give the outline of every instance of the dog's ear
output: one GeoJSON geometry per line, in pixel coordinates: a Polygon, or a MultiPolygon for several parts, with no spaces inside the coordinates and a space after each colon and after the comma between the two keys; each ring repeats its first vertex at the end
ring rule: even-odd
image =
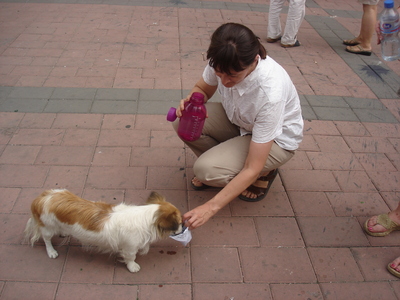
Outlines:
{"type": "Polygon", "coordinates": [[[166,202],[166,198],[156,192],[153,191],[148,198],[146,202],[146,204],[160,204],[166,202]]]}
{"type": "Polygon", "coordinates": [[[157,218],[155,223],[159,234],[159,236],[164,237],[169,235],[173,232],[177,231],[182,222],[182,218],[180,212],[176,207],[169,203],[165,203],[164,205],[160,205],[159,212],[158,210],[157,218]]]}

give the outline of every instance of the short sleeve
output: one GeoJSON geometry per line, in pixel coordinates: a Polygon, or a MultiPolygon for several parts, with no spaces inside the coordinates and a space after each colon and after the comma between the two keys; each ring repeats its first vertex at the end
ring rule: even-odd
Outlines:
{"type": "Polygon", "coordinates": [[[211,86],[217,86],[218,84],[218,79],[213,68],[212,68],[208,63],[203,72],[203,78],[206,83],[211,86]]]}

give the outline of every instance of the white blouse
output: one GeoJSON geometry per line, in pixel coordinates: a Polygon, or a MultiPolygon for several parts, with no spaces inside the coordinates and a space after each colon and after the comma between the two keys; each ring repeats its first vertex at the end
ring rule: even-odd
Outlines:
{"type": "Polygon", "coordinates": [[[203,74],[203,78],[206,83],[212,86],[218,85],[218,91],[222,99],[222,104],[230,121],[240,128],[241,135],[252,134],[252,141],[259,143],[265,143],[273,140],[282,148],[288,150],[296,150],[302,140],[303,134],[303,118],[302,120],[300,101],[296,89],[286,71],[274,60],[268,55],[266,59],[259,58],[258,64],[255,69],[241,82],[230,88],[223,86],[220,79],[215,73],[214,69],[207,64],[203,74]]]}

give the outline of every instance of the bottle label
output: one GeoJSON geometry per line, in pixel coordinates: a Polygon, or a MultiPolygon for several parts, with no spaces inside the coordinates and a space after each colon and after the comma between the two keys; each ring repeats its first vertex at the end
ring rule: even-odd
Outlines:
{"type": "Polygon", "coordinates": [[[395,33],[399,31],[400,25],[399,19],[397,19],[397,21],[393,23],[381,23],[381,32],[384,34],[391,34],[395,33]]]}

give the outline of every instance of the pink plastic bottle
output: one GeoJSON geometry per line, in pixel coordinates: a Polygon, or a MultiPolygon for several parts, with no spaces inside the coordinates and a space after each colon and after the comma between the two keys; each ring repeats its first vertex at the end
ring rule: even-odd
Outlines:
{"type": "MultiPolygon", "coordinates": [[[[204,95],[195,91],[191,96],[190,101],[186,102],[184,111],[182,111],[182,116],[180,119],[178,129],[178,134],[183,140],[190,141],[194,141],[200,138],[206,117],[206,108],[204,104],[204,95]]],[[[167,120],[171,122],[175,121],[177,117],[175,108],[171,107],[167,115],[167,120]]]]}

